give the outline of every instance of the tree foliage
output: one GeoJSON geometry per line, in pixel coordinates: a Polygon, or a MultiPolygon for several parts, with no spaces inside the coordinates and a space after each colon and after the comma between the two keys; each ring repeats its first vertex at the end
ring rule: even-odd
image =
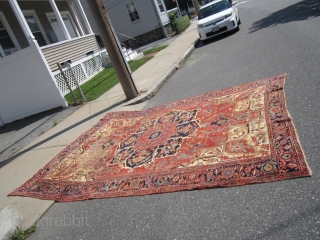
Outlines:
{"type": "MultiPolygon", "coordinates": [[[[192,0],[177,0],[175,1],[179,1],[178,2],[180,9],[184,9],[187,10],[187,6],[192,7],[193,7],[193,5],[192,0]]],[[[173,0],[164,0],[166,7],[169,10],[177,7],[176,2],[173,2],[173,0]]]]}

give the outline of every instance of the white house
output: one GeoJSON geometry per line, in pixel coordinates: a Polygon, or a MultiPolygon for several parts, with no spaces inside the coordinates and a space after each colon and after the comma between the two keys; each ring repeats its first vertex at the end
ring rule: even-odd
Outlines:
{"type": "MultiPolygon", "coordinates": [[[[167,36],[170,20],[163,0],[121,0],[123,1],[115,0],[103,0],[115,31],[118,35],[120,41],[126,40],[128,47],[137,47],[163,38],[167,36]]],[[[82,5],[94,32],[98,34],[98,32],[96,28],[87,4],[87,0],[81,0],[82,5]]]]}
{"type": "MultiPolygon", "coordinates": [[[[79,82],[83,82],[103,68],[100,48],[79,0],[0,0],[0,119],[0,126],[6,123],[53,108],[68,106],[63,96],[69,91],[58,69],[57,63],[70,62],[73,70],[79,82]]],[[[66,75],[70,79],[71,75],[67,70],[66,75]]],[[[76,84],[70,82],[74,89],[76,84]]]]}

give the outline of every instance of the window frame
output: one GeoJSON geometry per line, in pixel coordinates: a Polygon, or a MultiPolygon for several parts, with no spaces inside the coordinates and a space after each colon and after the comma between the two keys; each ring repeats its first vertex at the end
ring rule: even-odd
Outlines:
{"type": "MultiPolygon", "coordinates": [[[[45,41],[46,45],[47,45],[51,44],[48,38],[47,37],[46,33],[43,28],[41,23],[38,18],[36,13],[35,10],[22,10],[22,12],[24,16],[25,17],[32,16],[35,20],[35,21],[37,24],[41,34],[45,41]]],[[[31,30],[30,28],[31,33],[33,34],[31,30]]]]}
{"type": "MultiPolygon", "coordinates": [[[[12,42],[17,50],[17,51],[21,50],[21,49],[20,45],[15,36],[3,12],[1,10],[0,12],[0,19],[2,23],[3,24],[5,29],[9,35],[10,38],[12,42]]],[[[2,53],[0,54],[5,56],[2,57],[9,56],[4,54],[4,52],[0,52],[2,53]]]]}
{"type": "Polygon", "coordinates": [[[165,9],[164,4],[162,0],[157,0],[157,3],[160,14],[161,13],[165,12],[165,9]],[[160,5],[161,7],[162,5],[162,11],[161,9],[160,5]]]}
{"type": "Polygon", "coordinates": [[[128,15],[131,22],[132,23],[133,23],[137,22],[141,20],[140,16],[136,7],[134,1],[130,1],[132,2],[129,2],[125,4],[128,15]],[[133,21],[131,20],[130,13],[128,7],[128,5],[132,5],[132,3],[136,11],[139,18],[133,21]]]}

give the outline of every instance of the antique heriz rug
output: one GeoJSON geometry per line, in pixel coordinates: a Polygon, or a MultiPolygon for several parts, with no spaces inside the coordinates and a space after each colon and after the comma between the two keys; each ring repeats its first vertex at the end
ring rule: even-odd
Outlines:
{"type": "Polygon", "coordinates": [[[93,127],[79,137],[56,156],[29,180],[9,195],[12,196],[25,196],[66,202],[89,199],[151,194],[186,190],[237,186],[255,183],[262,183],[311,175],[287,109],[283,90],[285,75],[280,75],[246,84],[204,94],[141,111],[109,113],[93,127]]]}

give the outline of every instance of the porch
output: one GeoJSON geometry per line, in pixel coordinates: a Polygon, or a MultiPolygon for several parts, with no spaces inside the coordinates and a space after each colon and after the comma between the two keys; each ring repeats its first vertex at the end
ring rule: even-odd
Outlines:
{"type": "Polygon", "coordinates": [[[57,107],[66,107],[67,105],[64,99],[65,92],[61,86],[57,64],[63,62],[70,62],[73,69],[81,69],[85,81],[101,70],[104,66],[100,48],[88,22],[79,0],[36,0],[32,1],[0,0],[0,81],[4,87],[0,88],[1,104],[0,109],[0,125],[43,111],[57,107]]]}

